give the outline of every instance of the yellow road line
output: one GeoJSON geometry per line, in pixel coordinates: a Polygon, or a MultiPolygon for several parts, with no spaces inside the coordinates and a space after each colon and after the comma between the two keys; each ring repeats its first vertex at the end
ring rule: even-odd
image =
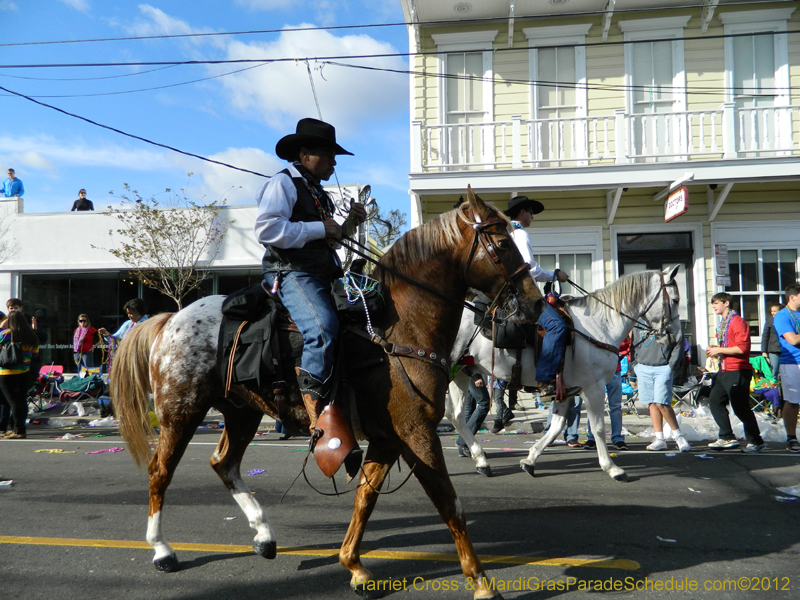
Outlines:
{"type": "MultiPolygon", "coordinates": [[[[523,565],[539,565],[561,567],[576,567],[609,568],[625,570],[636,570],[640,568],[639,563],[626,559],[599,559],[553,558],[495,555],[480,556],[481,562],[523,565]]],[[[142,541],[36,537],[18,536],[0,536],[0,544],[63,546],[113,548],[150,549],[150,545],[142,541]]],[[[401,551],[392,551],[374,550],[362,553],[362,557],[379,559],[460,562],[457,554],[401,551]]],[[[182,551],[252,553],[252,546],[212,544],[175,543],[170,545],[176,550],[182,551]]],[[[297,547],[278,547],[278,554],[325,557],[337,557],[340,550],[297,547]]]]}

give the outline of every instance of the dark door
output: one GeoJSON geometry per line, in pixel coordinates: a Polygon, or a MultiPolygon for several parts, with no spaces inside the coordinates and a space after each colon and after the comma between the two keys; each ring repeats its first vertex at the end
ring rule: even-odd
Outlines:
{"type": "Polygon", "coordinates": [[[695,345],[696,335],[694,319],[693,259],[692,236],[690,232],[672,233],[622,234],[617,236],[619,276],[651,269],[662,271],[668,267],[680,266],[680,269],[676,277],[681,297],[680,316],[685,337],[693,347],[692,358],[693,364],[697,364],[698,351],[695,345]]]}

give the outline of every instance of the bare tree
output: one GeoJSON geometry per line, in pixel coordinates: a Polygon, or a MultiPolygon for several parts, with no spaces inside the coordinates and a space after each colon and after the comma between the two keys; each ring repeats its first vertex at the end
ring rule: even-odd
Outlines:
{"type": "Polygon", "coordinates": [[[12,234],[11,227],[14,217],[13,217],[16,200],[12,202],[5,202],[0,205],[0,264],[16,255],[18,251],[18,247],[12,234]]]}
{"type": "Polygon", "coordinates": [[[405,213],[398,210],[392,210],[387,213],[379,210],[369,216],[370,231],[370,235],[375,241],[378,247],[382,249],[392,244],[401,234],[403,229],[407,224],[405,213]]]}
{"type": "Polygon", "coordinates": [[[204,205],[188,198],[187,188],[183,188],[180,195],[167,188],[168,197],[163,206],[153,197],[145,198],[125,183],[125,193],[121,195],[122,210],[108,208],[104,213],[119,220],[123,225],[118,229],[109,231],[109,236],[119,235],[122,239],[114,249],[105,249],[131,267],[133,274],[144,284],[173,299],[181,309],[182,300],[189,292],[199,287],[209,274],[208,269],[198,269],[202,260],[208,266],[217,257],[222,240],[227,231],[229,223],[219,217],[220,212],[226,203],[225,198],[204,205]]]}

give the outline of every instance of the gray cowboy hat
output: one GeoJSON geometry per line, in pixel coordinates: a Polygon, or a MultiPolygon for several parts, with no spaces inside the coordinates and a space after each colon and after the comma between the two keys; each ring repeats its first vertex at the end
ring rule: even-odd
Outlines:
{"type": "Polygon", "coordinates": [[[532,214],[539,214],[544,210],[544,206],[538,201],[530,199],[526,196],[520,195],[510,200],[507,208],[504,212],[504,214],[513,219],[518,214],[519,210],[524,209],[528,210],[532,214]]]}
{"type": "Polygon", "coordinates": [[[305,118],[298,121],[295,133],[283,137],[276,145],[276,155],[287,161],[295,160],[301,147],[314,148],[318,147],[333,148],[336,155],[354,155],[336,143],[335,128],[329,124],[313,118],[305,118]]]}

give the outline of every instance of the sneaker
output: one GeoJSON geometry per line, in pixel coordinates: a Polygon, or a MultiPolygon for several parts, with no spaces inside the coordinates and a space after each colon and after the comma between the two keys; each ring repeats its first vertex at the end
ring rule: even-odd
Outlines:
{"type": "Polygon", "coordinates": [[[13,434],[15,432],[12,430],[6,430],[2,435],[3,438],[7,437],[13,434]]]}
{"type": "Polygon", "coordinates": [[[504,425],[502,421],[494,421],[493,427],[492,427],[490,431],[492,434],[496,434],[501,432],[504,429],[504,425]]]}
{"type": "Polygon", "coordinates": [[[661,451],[667,449],[667,445],[665,439],[654,439],[654,441],[645,448],[649,451],[661,451]]]}
{"type": "Polygon", "coordinates": [[[586,449],[596,449],[597,445],[595,440],[588,440],[584,443],[583,448],[586,449]]]}
{"type": "Polygon", "coordinates": [[[792,439],[788,440],[786,445],[786,449],[791,452],[800,452],[800,441],[799,443],[797,439],[792,439]]]}
{"type": "Polygon", "coordinates": [[[748,453],[758,453],[763,451],[766,447],[765,443],[758,444],[748,443],[745,448],[742,449],[743,452],[748,453]]]}
{"type": "Polygon", "coordinates": [[[509,410],[504,416],[503,419],[503,425],[506,425],[510,423],[515,417],[514,413],[509,410]]]}
{"type": "Polygon", "coordinates": [[[623,441],[620,441],[613,444],[616,449],[623,451],[628,451],[629,449],[628,445],[623,441]]]}
{"type": "Polygon", "coordinates": [[[708,444],[708,448],[720,451],[722,450],[739,448],[741,444],[738,440],[734,439],[718,439],[717,441],[708,444]]]}
{"type": "Polygon", "coordinates": [[[677,445],[680,452],[687,452],[691,450],[691,445],[682,434],[674,439],[677,445]]]}
{"type": "Polygon", "coordinates": [[[572,441],[568,441],[567,444],[569,447],[579,449],[585,447],[578,440],[574,440],[572,441]]]}
{"type": "Polygon", "coordinates": [[[6,435],[5,434],[4,439],[10,440],[15,439],[26,439],[28,434],[24,433],[16,433],[12,432],[10,435],[6,435]]]}

